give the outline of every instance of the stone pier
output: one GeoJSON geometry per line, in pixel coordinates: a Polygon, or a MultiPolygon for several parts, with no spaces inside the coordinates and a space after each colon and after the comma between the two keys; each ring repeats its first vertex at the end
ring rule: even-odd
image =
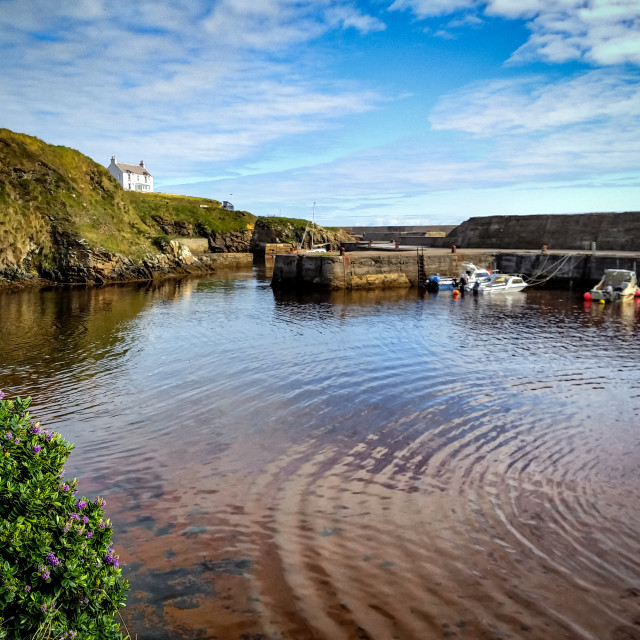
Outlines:
{"type": "MultiPolygon", "coordinates": [[[[311,290],[374,289],[418,286],[418,256],[416,251],[383,252],[365,251],[349,253],[343,255],[328,253],[287,254],[275,256],[272,283],[272,287],[276,289],[298,288],[311,290]]],[[[436,250],[424,253],[425,273],[439,273],[443,276],[460,274],[462,261],[474,262],[478,266],[488,267],[493,255],[485,252],[481,254],[466,251],[464,255],[459,255],[443,250],[436,250]]]]}
{"type": "Polygon", "coordinates": [[[509,251],[482,249],[449,250],[439,249],[425,249],[419,253],[415,251],[380,252],[370,251],[347,253],[343,256],[331,253],[284,254],[275,256],[272,280],[272,287],[276,289],[336,290],[376,289],[418,286],[418,255],[423,256],[426,276],[437,272],[442,276],[458,276],[461,272],[463,262],[471,262],[477,266],[507,273],[518,273],[535,282],[563,287],[574,284],[593,285],[600,279],[605,269],[614,268],[634,270],[640,269],[640,253],[630,252],[589,252],[569,251],[553,253],[529,250],[509,251]]]}

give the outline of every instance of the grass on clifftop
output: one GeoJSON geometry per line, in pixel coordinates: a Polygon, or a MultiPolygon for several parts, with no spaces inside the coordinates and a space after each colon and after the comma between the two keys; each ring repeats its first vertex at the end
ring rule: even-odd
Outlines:
{"type": "Polygon", "coordinates": [[[199,233],[205,231],[223,233],[250,228],[257,217],[245,212],[222,210],[220,201],[155,193],[147,194],[124,191],[104,167],[81,153],[67,147],[50,145],[35,137],[0,128],[0,252],[14,252],[18,257],[36,246],[40,262],[45,264],[53,260],[55,237],[61,234],[84,239],[91,248],[100,248],[127,256],[136,261],[147,253],[156,253],[153,239],[166,234],[162,227],[164,223],[183,223],[194,228],[199,233]]]}
{"type": "Polygon", "coordinates": [[[261,224],[272,229],[279,229],[286,226],[299,227],[305,228],[309,222],[305,219],[286,218],[274,216],[266,216],[260,218],[261,224]]]}
{"type": "Polygon", "coordinates": [[[222,209],[220,202],[216,200],[179,195],[159,193],[146,194],[133,192],[125,192],[126,196],[130,199],[130,203],[144,223],[153,226],[157,220],[162,219],[168,222],[184,222],[191,225],[220,233],[225,233],[250,228],[255,224],[256,216],[244,211],[231,211],[222,209]]]}

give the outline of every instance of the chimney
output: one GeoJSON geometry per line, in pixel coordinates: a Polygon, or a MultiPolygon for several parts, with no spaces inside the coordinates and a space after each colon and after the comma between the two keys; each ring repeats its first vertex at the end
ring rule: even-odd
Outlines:
{"type": "Polygon", "coordinates": [[[145,166],[144,161],[140,161],[140,166],[144,168],[145,168],[145,166]]]}
{"type": "Polygon", "coordinates": [[[115,164],[116,162],[116,157],[114,154],[111,158],[111,162],[115,164]]]}

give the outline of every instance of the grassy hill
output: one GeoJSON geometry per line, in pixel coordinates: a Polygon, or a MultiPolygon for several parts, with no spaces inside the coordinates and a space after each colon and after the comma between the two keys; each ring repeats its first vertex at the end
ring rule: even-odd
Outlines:
{"type": "Polygon", "coordinates": [[[136,263],[151,253],[157,253],[158,240],[173,235],[194,235],[223,234],[252,228],[256,217],[247,212],[222,210],[220,201],[156,193],[146,194],[124,191],[104,167],[77,151],[63,146],[50,145],[35,137],[0,129],[0,272],[29,272],[34,275],[45,270],[59,268],[65,248],[77,241],[90,250],[121,255],[136,263]]]}

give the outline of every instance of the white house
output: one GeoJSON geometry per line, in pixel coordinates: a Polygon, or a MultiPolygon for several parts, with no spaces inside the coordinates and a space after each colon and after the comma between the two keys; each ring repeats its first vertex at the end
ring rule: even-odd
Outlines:
{"type": "Polygon", "coordinates": [[[116,157],[112,156],[110,165],[107,168],[111,174],[125,190],[132,190],[144,192],[153,192],[153,177],[148,171],[145,166],[144,161],[142,161],[137,165],[117,162],[116,157]]]}

